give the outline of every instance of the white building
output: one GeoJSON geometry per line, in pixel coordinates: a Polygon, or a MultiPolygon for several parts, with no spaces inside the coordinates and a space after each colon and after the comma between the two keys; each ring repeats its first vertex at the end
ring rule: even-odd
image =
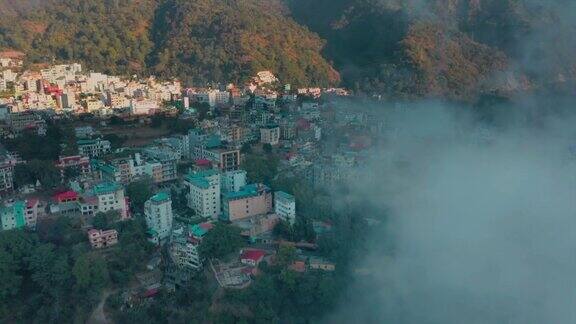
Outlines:
{"type": "Polygon", "coordinates": [[[268,126],[260,129],[260,131],[261,143],[265,144],[276,145],[279,143],[280,137],[280,130],[279,126],[273,125],[275,126],[268,126]]]}
{"type": "Polygon", "coordinates": [[[107,140],[97,139],[92,140],[81,140],[77,142],[79,154],[83,156],[87,156],[92,158],[100,156],[110,152],[111,148],[111,143],[107,140]]]}
{"type": "Polygon", "coordinates": [[[228,192],[232,191],[235,192],[240,191],[240,189],[246,185],[246,181],[247,175],[246,171],[242,170],[237,170],[233,171],[229,171],[222,174],[222,190],[228,192]]]}
{"type": "Polygon", "coordinates": [[[144,209],[145,219],[148,228],[153,237],[154,241],[158,243],[170,237],[171,233],[173,218],[171,199],[167,193],[161,192],[148,199],[145,203],[144,209]]]}
{"type": "Polygon", "coordinates": [[[97,206],[96,211],[100,212],[119,211],[121,220],[129,218],[128,206],[125,195],[123,187],[117,183],[113,182],[105,182],[96,185],[93,187],[93,191],[94,195],[97,199],[97,206]]]}
{"type": "Polygon", "coordinates": [[[283,220],[288,221],[292,226],[295,222],[296,212],[296,204],[294,196],[281,191],[277,191],[274,195],[274,205],[275,213],[280,216],[283,220]]]}
{"type": "Polygon", "coordinates": [[[221,192],[221,184],[219,171],[213,170],[208,170],[190,174],[184,177],[185,184],[188,188],[188,207],[195,211],[198,216],[208,218],[217,219],[220,213],[220,208],[221,200],[220,196],[221,192]]]}
{"type": "Polygon", "coordinates": [[[156,113],[158,111],[159,107],[158,103],[156,101],[147,99],[142,99],[140,100],[131,100],[130,103],[130,110],[131,114],[136,115],[148,115],[156,113]]]}

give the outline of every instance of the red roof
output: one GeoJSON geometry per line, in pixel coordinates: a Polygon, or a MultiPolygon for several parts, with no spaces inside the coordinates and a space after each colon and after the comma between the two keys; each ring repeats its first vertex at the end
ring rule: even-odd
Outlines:
{"type": "Polygon", "coordinates": [[[200,160],[196,160],[196,165],[201,166],[208,166],[212,163],[209,160],[205,159],[198,159],[200,160]]]}
{"type": "Polygon", "coordinates": [[[249,260],[253,260],[255,262],[259,262],[265,256],[265,252],[261,250],[247,250],[243,252],[241,256],[241,260],[245,260],[245,259],[249,260]]]}
{"type": "Polygon", "coordinates": [[[151,289],[150,289],[144,292],[143,295],[144,298],[152,297],[159,293],[159,289],[155,288],[151,289]]]}
{"type": "Polygon", "coordinates": [[[78,194],[75,192],[71,190],[63,192],[62,192],[55,195],[54,198],[58,201],[68,200],[73,199],[78,199],[78,194]]]}
{"type": "Polygon", "coordinates": [[[200,223],[199,226],[201,228],[204,230],[208,231],[212,229],[215,226],[211,223],[205,222],[204,223],[200,223]]]}
{"type": "Polygon", "coordinates": [[[39,199],[37,198],[28,198],[26,202],[27,202],[27,207],[30,208],[36,205],[37,203],[38,205],[39,199]]]}

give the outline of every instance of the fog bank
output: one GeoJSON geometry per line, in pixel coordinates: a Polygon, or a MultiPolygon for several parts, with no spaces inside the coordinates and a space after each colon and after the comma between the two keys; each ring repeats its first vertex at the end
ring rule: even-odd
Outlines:
{"type": "Polygon", "coordinates": [[[376,234],[372,241],[388,241],[393,249],[373,245],[357,262],[357,268],[369,269],[369,275],[357,275],[347,298],[327,322],[343,323],[576,323],[576,161],[571,150],[576,142],[576,119],[573,114],[547,116],[536,123],[531,119],[514,116],[501,126],[493,127],[479,124],[472,115],[437,103],[425,103],[385,115],[386,130],[381,147],[373,152],[361,178],[351,184],[352,199],[367,200],[382,213],[366,217],[377,218],[386,212],[389,216],[383,230],[376,234]]]}

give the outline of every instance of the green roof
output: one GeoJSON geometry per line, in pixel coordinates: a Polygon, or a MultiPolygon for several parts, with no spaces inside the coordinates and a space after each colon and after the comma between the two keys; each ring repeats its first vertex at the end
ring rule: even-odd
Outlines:
{"type": "Polygon", "coordinates": [[[93,144],[97,143],[97,140],[85,139],[83,140],[78,140],[77,143],[79,145],[84,145],[93,144]]]}
{"type": "Polygon", "coordinates": [[[99,195],[112,193],[116,191],[120,188],[120,184],[113,182],[104,182],[94,186],[93,189],[94,194],[99,195]]]}
{"type": "MultiPolygon", "coordinates": [[[[8,206],[4,206],[0,207],[0,213],[4,216],[8,217],[13,216],[15,219],[15,228],[22,228],[26,225],[24,213],[25,211],[25,202],[21,201],[15,201],[12,205],[8,206]]],[[[0,219],[0,224],[2,221],[0,219]]]]}
{"type": "Polygon", "coordinates": [[[212,170],[208,170],[200,171],[195,173],[191,173],[185,176],[185,180],[189,182],[193,185],[204,189],[208,189],[210,185],[209,181],[205,178],[220,174],[219,173],[219,171],[211,169],[212,170]]]}
{"type": "Polygon", "coordinates": [[[160,203],[168,200],[170,200],[170,196],[168,193],[164,192],[160,192],[149,198],[154,202],[160,203]]]}
{"type": "Polygon", "coordinates": [[[196,237],[203,237],[207,232],[207,230],[201,227],[197,224],[191,226],[191,230],[192,234],[196,237]]]}
{"type": "Polygon", "coordinates": [[[222,144],[220,136],[216,135],[210,135],[206,140],[206,145],[205,143],[206,148],[210,149],[211,148],[215,148],[221,146],[222,144]]]}
{"type": "Polygon", "coordinates": [[[224,199],[229,200],[233,200],[246,198],[256,196],[258,195],[258,185],[256,184],[248,184],[240,189],[239,191],[235,192],[227,192],[223,194],[224,199]]]}
{"type": "Polygon", "coordinates": [[[294,201],[295,200],[294,196],[282,191],[279,191],[275,192],[275,197],[280,198],[286,200],[290,200],[294,201]]]}

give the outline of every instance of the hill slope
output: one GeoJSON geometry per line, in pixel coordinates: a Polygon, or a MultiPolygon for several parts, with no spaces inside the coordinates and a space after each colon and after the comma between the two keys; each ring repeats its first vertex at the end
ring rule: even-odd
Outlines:
{"type": "Polygon", "coordinates": [[[0,49],[8,48],[26,51],[31,62],[61,61],[81,61],[90,68],[112,73],[152,73],[165,77],[175,76],[194,84],[212,81],[242,81],[261,69],[270,69],[284,81],[297,85],[325,85],[338,83],[341,75],[343,85],[362,92],[383,94],[392,97],[435,96],[460,100],[473,100],[483,93],[543,87],[576,79],[576,23],[572,13],[576,11],[576,4],[568,0],[232,0],[0,0],[0,49]]]}
{"type": "Polygon", "coordinates": [[[316,32],[328,42],[324,53],[327,58],[334,61],[336,68],[341,72],[344,84],[362,91],[382,93],[392,96],[430,95],[460,99],[471,99],[481,93],[498,89],[512,90],[527,86],[534,87],[576,78],[575,61],[572,54],[576,48],[574,17],[571,17],[576,5],[566,0],[353,0],[286,0],[296,20],[316,32]]]}
{"type": "Polygon", "coordinates": [[[270,69],[285,81],[300,84],[326,85],[339,82],[339,75],[319,53],[325,44],[319,37],[296,23],[284,14],[283,6],[279,1],[255,0],[233,1],[203,0],[188,1],[178,0],[46,0],[39,7],[36,0],[19,0],[16,8],[11,0],[0,0],[0,47],[21,50],[27,53],[30,62],[63,61],[80,61],[93,69],[113,73],[155,73],[161,76],[177,76],[185,80],[197,82],[218,81],[238,81],[253,75],[257,69],[270,69]]]}

